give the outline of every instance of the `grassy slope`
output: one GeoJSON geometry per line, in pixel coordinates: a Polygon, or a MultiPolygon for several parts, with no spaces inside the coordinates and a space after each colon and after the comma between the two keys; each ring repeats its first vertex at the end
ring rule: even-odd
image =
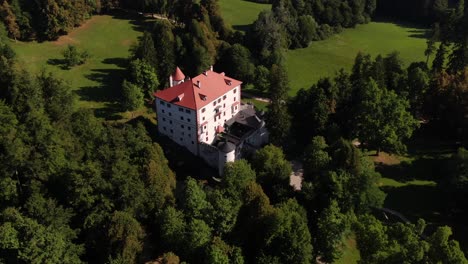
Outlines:
{"type": "Polygon", "coordinates": [[[246,29],[246,26],[250,25],[257,19],[258,15],[261,11],[270,9],[272,5],[266,4],[261,4],[247,1],[243,0],[220,0],[219,2],[223,16],[226,22],[233,26],[236,29],[246,29]]]}
{"type": "Polygon", "coordinates": [[[323,41],[312,42],[309,48],[293,50],[289,50],[286,55],[286,65],[289,74],[292,88],[291,95],[295,94],[299,88],[308,88],[321,77],[333,76],[335,72],[341,68],[349,70],[352,66],[356,54],[360,51],[374,55],[381,54],[387,54],[395,50],[399,51],[404,62],[407,66],[411,62],[425,60],[423,53],[426,45],[426,41],[423,37],[425,33],[425,29],[419,29],[401,26],[391,23],[373,22],[369,24],[360,25],[352,29],[347,29],[343,32],[328,39],[323,41]]]}
{"type": "Polygon", "coordinates": [[[136,42],[140,33],[132,20],[104,15],[106,16],[94,16],[82,26],[72,31],[69,35],[61,37],[58,41],[38,43],[34,42],[30,43],[12,42],[12,45],[20,60],[24,62],[28,70],[36,73],[42,69],[53,72],[70,83],[71,88],[76,91],[80,99],[78,106],[88,108],[99,108],[103,111],[114,112],[115,109],[111,110],[118,95],[124,69],[122,64],[129,55],[129,49],[132,43],[136,42]],[[85,49],[89,51],[92,57],[86,64],[68,70],[62,69],[61,62],[62,57],[61,53],[69,43],[75,45],[81,50],[85,49]]]}

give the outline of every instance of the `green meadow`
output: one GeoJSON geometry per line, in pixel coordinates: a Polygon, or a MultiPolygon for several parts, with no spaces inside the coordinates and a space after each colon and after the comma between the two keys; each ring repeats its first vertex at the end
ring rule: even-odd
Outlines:
{"type": "Polygon", "coordinates": [[[65,80],[76,93],[79,99],[78,107],[97,109],[95,114],[108,117],[108,114],[116,112],[116,99],[119,95],[122,78],[125,68],[125,59],[129,57],[129,49],[133,43],[136,43],[138,38],[141,34],[140,26],[133,20],[123,14],[115,16],[106,15],[100,16],[94,16],[83,25],[55,41],[49,42],[10,42],[26,69],[34,73],[44,70],[55,73],[59,77],[65,80]],[[83,65],[77,66],[71,69],[64,69],[62,51],[70,44],[75,45],[80,50],[88,50],[92,57],[83,65]]]}
{"type": "Polygon", "coordinates": [[[339,34],[333,36],[326,40],[312,42],[309,47],[302,49],[288,50],[286,54],[286,67],[290,78],[291,90],[290,94],[293,95],[301,88],[308,88],[318,80],[324,77],[332,76],[340,69],[350,70],[358,52],[368,53],[374,56],[381,54],[385,55],[394,51],[398,51],[405,65],[409,65],[411,62],[420,61],[425,61],[424,51],[426,46],[425,29],[404,26],[392,23],[373,22],[368,24],[359,25],[355,28],[345,30],[339,34]]]}
{"type": "Polygon", "coordinates": [[[219,2],[222,14],[226,22],[235,28],[233,29],[244,30],[257,19],[259,13],[264,10],[269,10],[272,6],[268,4],[261,4],[247,1],[243,0],[220,0],[219,2]]]}

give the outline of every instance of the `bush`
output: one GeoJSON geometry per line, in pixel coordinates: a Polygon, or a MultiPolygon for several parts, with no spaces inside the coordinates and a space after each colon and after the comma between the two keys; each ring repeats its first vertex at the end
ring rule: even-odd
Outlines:
{"type": "Polygon", "coordinates": [[[91,57],[88,51],[85,50],[81,52],[80,53],[76,46],[70,45],[67,46],[67,47],[62,53],[64,57],[66,67],[69,68],[75,66],[84,64],[87,60],[91,57]]]}

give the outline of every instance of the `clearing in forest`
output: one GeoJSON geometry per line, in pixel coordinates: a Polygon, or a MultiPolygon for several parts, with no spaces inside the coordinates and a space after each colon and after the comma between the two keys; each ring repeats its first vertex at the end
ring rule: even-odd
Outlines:
{"type": "Polygon", "coordinates": [[[263,4],[242,0],[220,0],[219,2],[222,14],[224,19],[228,24],[232,25],[234,29],[241,30],[245,31],[249,25],[253,23],[257,19],[258,15],[261,11],[271,9],[271,4],[263,4]]]}
{"type": "Polygon", "coordinates": [[[393,23],[375,22],[356,26],[356,28],[346,29],[342,32],[333,36],[326,40],[312,42],[309,47],[303,49],[289,50],[286,54],[286,66],[290,80],[291,88],[290,95],[295,95],[300,88],[308,88],[322,77],[332,77],[341,68],[350,71],[358,52],[370,53],[373,57],[379,54],[386,55],[397,50],[400,54],[404,64],[407,66],[412,62],[421,61],[425,61],[424,51],[426,47],[426,29],[410,27],[393,23]]]}
{"type": "Polygon", "coordinates": [[[26,68],[33,73],[37,73],[43,69],[52,72],[69,83],[72,89],[77,93],[79,100],[78,107],[95,109],[98,116],[106,117],[117,112],[116,101],[120,93],[120,88],[125,69],[125,61],[129,56],[129,49],[132,44],[137,42],[138,37],[142,35],[141,27],[137,21],[132,19],[125,14],[94,16],[81,26],[71,31],[68,35],[60,37],[57,41],[45,42],[10,42],[19,59],[23,62],[26,68]],[[77,66],[69,70],[64,68],[62,52],[68,44],[75,45],[80,51],[86,50],[91,54],[91,58],[83,65],[77,66]]]}

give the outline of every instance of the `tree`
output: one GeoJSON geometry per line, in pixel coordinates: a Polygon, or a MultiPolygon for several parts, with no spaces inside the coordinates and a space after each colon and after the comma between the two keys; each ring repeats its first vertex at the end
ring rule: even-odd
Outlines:
{"type": "Polygon", "coordinates": [[[203,219],[203,218],[209,209],[210,205],[207,200],[206,195],[204,191],[200,185],[192,178],[189,176],[185,182],[185,186],[181,203],[182,203],[184,211],[187,217],[191,219],[194,218],[203,219]]]}
{"type": "Polygon", "coordinates": [[[207,220],[212,228],[213,228],[213,232],[217,235],[222,236],[229,234],[233,229],[237,221],[239,210],[241,206],[241,201],[229,196],[221,190],[217,189],[213,191],[208,193],[208,199],[211,204],[208,215],[207,220]]]}
{"type": "Polygon", "coordinates": [[[9,36],[12,38],[17,39],[21,37],[21,34],[20,29],[16,20],[17,20],[13,12],[12,11],[11,7],[8,2],[8,1],[4,0],[0,5],[0,16],[5,24],[7,28],[9,36]]]}
{"type": "Polygon", "coordinates": [[[138,44],[131,49],[133,59],[139,59],[144,61],[151,66],[151,67],[156,68],[158,67],[157,54],[155,47],[155,46],[152,35],[149,32],[145,31],[141,39],[138,44]]]}
{"type": "Polygon", "coordinates": [[[275,146],[270,144],[261,149],[256,151],[252,159],[252,165],[256,172],[259,182],[268,184],[281,183],[289,184],[289,178],[292,172],[291,164],[285,158],[285,156],[281,148],[275,146]]]}
{"type": "Polygon", "coordinates": [[[110,241],[111,246],[112,258],[116,258],[119,259],[125,263],[134,263],[137,259],[137,257],[143,248],[142,241],[144,237],[144,233],[142,228],[137,220],[133,218],[129,213],[116,211],[112,215],[110,225],[108,230],[108,234],[110,241]]]}
{"type": "Polygon", "coordinates": [[[327,169],[331,161],[331,159],[327,151],[328,146],[325,140],[322,136],[317,136],[312,139],[312,141],[306,148],[304,155],[304,171],[305,179],[311,180],[315,181],[319,175],[327,169]]]}
{"type": "Polygon", "coordinates": [[[435,263],[460,263],[464,264],[468,263],[468,261],[460,247],[458,242],[454,240],[450,240],[449,238],[452,234],[451,228],[446,226],[437,228],[432,236],[428,239],[430,244],[430,248],[428,253],[429,259],[435,263]]]}
{"type": "Polygon", "coordinates": [[[365,144],[372,148],[377,149],[377,155],[382,150],[392,153],[400,153],[406,150],[403,140],[407,139],[411,136],[413,131],[418,127],[417,123],[408,111],[409,105],[407,101],[397,96],[395,92],[388,90],[384,88],[380,89],[372,78],[367,84],[360,89],[359,94],[360,102],[356,109],[355,126],[355,135],[365,144]]]}
{"type": "MultiPolygon", "coordinates": [[[[167,21],[163,20],[157,20],[154,26],[153,33],[155,37],[154,45],[157,52],[157,75],[163,79],[161,80],[167,80],[174,70],[176,66],[175,41],[175,37],[173,33],[171,24],[167,21]]],[[[161,84],[162,86],[166,86],[166,81],[162,81],[161,84]]]]}
{"type": "Polygon", "coordinates": [[[270,74],[269,69],[262,65],[260,65],[255,68],[255,72],[254,74],[255,78],[253,79],[253,83],[256,89],[263,92],[268,90],[269,82],[269,78],[270,74]]]}
{"type": "Polygon", "coordinates": [[[271,103],[268,107],[268,110],[266,118],[267,127],[270,133],[270,140],[273,144],[282,145],[288,136],[291,124],[291,118],[287,110],[286,103],[289,86],[287,74],[284,68],[277,65],[273,65],[270,71],[270,95],[271,103]]]}
{"type": "Polygon", "coordinates": [[[43,70],[37,78],[39,86],[42,90],[42,94],[44,98],[45,108],[46,111],[53,121],[64,121],[73,113],[76,96],[71,89],[64,81],[53,76],[52,73],[47,73],[43,70]]]}
{"type": "Polygon", "coordinates": [[[311,241],[312,239],[307,224],[307,219],[305,210],[294,200],[289,200],[281,204],[280,204],[267,227],[267,231],[264,242],[265,244],[263,251],[263,255],[272,257],[278,259],[279,263],[312,263],[312,246],[311,241]]]}
{"type": "Polygon", "coordinates": [[[285,156],[281,148],[275,146],[270,144],[261,149],[256,151],[252,159],[252,165],[257,173],[259,183],[261,183],[265,191],[274,202],[284,200],[288,195],[288,193],[291,189],[289,184],[292,171],[291,164],[285,158],[285,156]]]}
{"type": "Polygon", "coordinates": [[[159,83],[155,68],[154,68],[144,60],[137,59],[130,62],[130,73],[133,83],[139,87],[147,96],[152,97],[154,92],[158,89],[159,83]]]}
{"type": "Polygon", "coordinates": [[[248,82],[252,82],[254,77],[255,66],[251,61],[251,55],[249,50],[240,44],[233,44],[226,52],[222,59],[224,65],[223,70],[227,72],[231,77],[248,82]]]}
{"type": "Polygon", "coordinates": [[[439,73],[445,69],[446,58],[447,54],[447,44],[443,42],[440,44],[435,57],[433,61],[432,68],[432,72],[435,73],[439,73]]]}
{"type": "Polygon", "coordinates": [[[341,250],[343,243],[343,235],[347,228],[346,220],[345,215],[341,213],[337,201],[332,200],[329,206],[322,211],[319,216],[317,226],[317,241],[318,247],[316,250],[320,253],[321,259],[329,263],[333,262],[337,259],[343,254],[341,250]]]}
{"type": "Polygon", "coordinates": [[[255,182],[256,176],[255,172],[250,166],[246,160],[239,160],[232,163],[227,163],[224,169],[223,179],[222,186],[226,190],[227,194],[234,198],[240,199],[243,193],[247,187],[251,182],[255,182]]]}
{"type": "Polygon", "coordinates": [[[124,80],[122,86],[122,94],[123,100],[122,104],[125,110],[135,110],[143,106],[143,103],[144,95],[140,87],[126,80],[124,80]]]}
{"type": "Polygon", "coordinates": [[[87,51],[79,52],[76,46],[72,45],[68,45],[66,49],[61,53],[64,57],[66,67],[69,69],[75,66],[80,65],[85,63],[86,61],[90,56],[90,55],[87,51]]]}
{"type": "Polygon", "coordinates": [[[163,245],[166,245],[167,249],[176,251],[184,249],[185,238],[186,234],[186,225],[183,212],[179,211],[170,205],[169,207],[165,208],[159,217],[159,225],[162,242],[163,245]]]}

